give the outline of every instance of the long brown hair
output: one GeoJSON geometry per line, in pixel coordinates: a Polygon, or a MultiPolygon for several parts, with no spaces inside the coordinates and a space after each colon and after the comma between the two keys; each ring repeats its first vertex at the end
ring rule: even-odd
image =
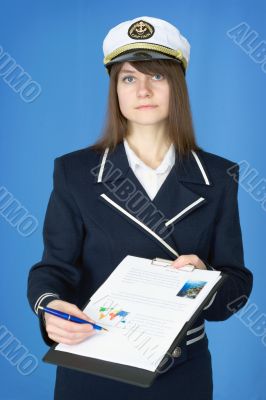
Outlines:
{"type": "MultiPolygon", "coordinates": [[[[167,78],[170,87],[169,114],[167,123],[167,127],[169,138],[176,149],[180,158],[189,154],[191,150],[201,150],[201,148],[197,145],[194,132],[193,124],[188,92],[184,73],[180,64],[171,60],[152,60],[150,61],[136,61],[129,63],[140,72],[145,74],[152,75],[156,73],[162,74],[167,78]]],[[[97,151],[103,152],[108,146],[111,152],[119,144],[127,134],[127,120],[122,114],[120,110],[117,93],[117,87],[118,75],[124,63],[120,62],[112,65],[109,73],[110,77],[109,91],[106,118],[102,134],[96,143],[90,147],[97,151]]]]}

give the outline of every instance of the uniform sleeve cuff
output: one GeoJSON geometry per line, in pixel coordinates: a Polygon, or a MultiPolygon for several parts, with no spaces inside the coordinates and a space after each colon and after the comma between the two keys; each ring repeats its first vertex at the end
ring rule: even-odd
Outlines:
{"type": "Polygon", "coordinates": [[[42,313],[42,310],[39,308],[40,306],[45,307],[48,303],[54,299],[59,299],[59,295],[55,293],[46,293],[39,297],[35,304],[34,309],[35,313],[40,317],[42,313]]]}
{"type": "MultiPolygon", "coordinates": [[[[39,318],[39,324],[42,337],[44,341],[48,346],[52,346],[55,342],[51,339],[50,339],[46,330],[46,324],[43,310],[42,310],[38,308],[37,312],[37,314],[39,318]]],[[[49,294],[49,297],[48,295],[44,297],[43,297],[41,301],[39,301],[38,307],[41,305],[42,307],[46,307],[48,303],[52,301],[54,299],[60,299],[59,295],[57,294],[49,294]]]]}

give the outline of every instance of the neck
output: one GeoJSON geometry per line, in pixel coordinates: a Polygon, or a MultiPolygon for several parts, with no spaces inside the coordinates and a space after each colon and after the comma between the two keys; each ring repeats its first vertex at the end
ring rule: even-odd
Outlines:
{"type": "Polygon", "coordinates": [[[157,126],[151,125],[140,126],[134,125],[135,126],[129,125],[128,132],[126,136],[126,140],[131,148],[137,155],[142,161],[152,168],[157,168],[161,163],[164,157],[170,146],[171,142],[166,133],[164,125],[157,126]]]}

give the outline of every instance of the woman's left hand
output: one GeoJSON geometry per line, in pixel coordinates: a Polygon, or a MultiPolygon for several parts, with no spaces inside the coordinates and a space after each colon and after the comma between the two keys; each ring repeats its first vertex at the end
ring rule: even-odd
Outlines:
{"type": "Polygon", "coordinates": [[[171,266],[172,266],[175,268],[179,268],[184,266],[188,264],[195,266],[195,268],[202,269],[207,269],[204,263],[203,262],[197,255],[193,254],[189,254],[187,255],[182,255],[172,262],[171,266]]]}

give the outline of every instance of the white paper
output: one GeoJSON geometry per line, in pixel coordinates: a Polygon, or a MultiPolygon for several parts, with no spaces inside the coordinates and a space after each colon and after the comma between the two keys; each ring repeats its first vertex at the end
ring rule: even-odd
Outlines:
{"type": "Polygon", "coordinates": [[[108,331],[97,331],[94,335],[78,345],[68,345],[60,344],[54,349],[136,367],[151,371],[155,371],[160,362],[185,323],[189,320],[217,282],[221,277],[220,272],[195,269],[191,272],[179,270],[170,266],[155,265],[148,259],[128,255],[123,260],[93,295],[84,311],[89,316],[99,325],[108,329],[108,331]]]}

